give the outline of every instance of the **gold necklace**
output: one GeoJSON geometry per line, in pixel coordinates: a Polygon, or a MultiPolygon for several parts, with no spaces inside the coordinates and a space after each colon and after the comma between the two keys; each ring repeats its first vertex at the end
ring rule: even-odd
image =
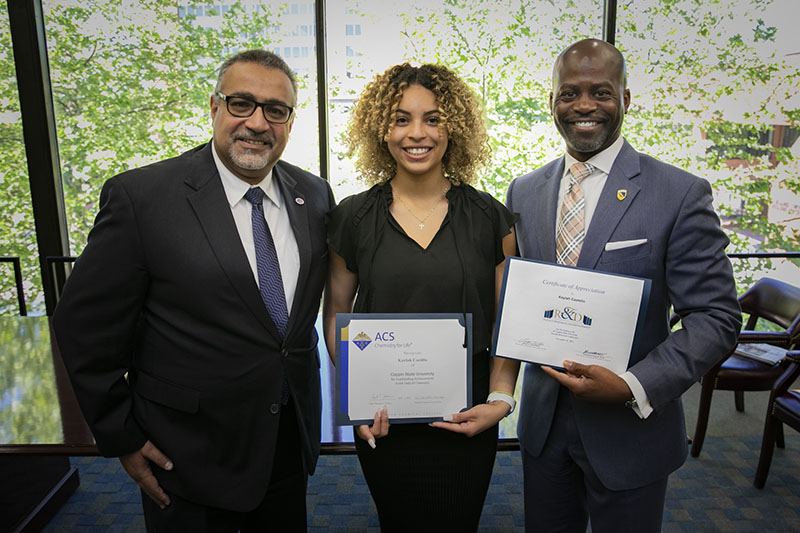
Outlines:
{"type": "Polygon", "coordinates": [[[395,194],[396,197],[407,210],[418,222],[418,226],[420,230],[423,230],[425,226],[425,222],[434,212],[442,200],[444,200],[446,195],[450,188],[449,186],[443,189],[441,197],[433,206],[427,214],[422,218],[418,217],[411,209],[405,201],[399,195],[395,194]]]}

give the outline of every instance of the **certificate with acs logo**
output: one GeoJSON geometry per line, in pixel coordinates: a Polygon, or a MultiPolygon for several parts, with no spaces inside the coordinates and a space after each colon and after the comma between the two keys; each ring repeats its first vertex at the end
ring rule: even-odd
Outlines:
{"type": "Polygon", "coordinates": [[[336,314],[336,382],[335,413],[337,425],[371,424],[376,412],[386,407],[390,423],[424,423],[442,420],[443,416],[450,415],[471,407],[472,383],[472,314],[336,314]]]}

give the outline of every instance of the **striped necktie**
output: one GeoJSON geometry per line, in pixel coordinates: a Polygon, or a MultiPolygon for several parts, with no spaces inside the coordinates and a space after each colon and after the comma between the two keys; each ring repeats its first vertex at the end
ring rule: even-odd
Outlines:
{"type": "Polygon", "coordinates": [[[585,234],[584,214],[584,194],[580,185],[582,181],[592,173],[594,168],[591,164],[577,162],[571,166],[569,172],[569,187],[563,200],[556,236],[556,258],[558,263],[571,266],[576,266],[578,260],[585,234]]]}

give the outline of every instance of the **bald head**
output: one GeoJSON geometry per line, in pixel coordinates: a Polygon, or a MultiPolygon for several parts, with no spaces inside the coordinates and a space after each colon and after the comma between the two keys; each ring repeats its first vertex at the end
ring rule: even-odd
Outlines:
{"type": "Polygon", "coordinates": [[[605,68],[611,69],[609,73],[619,77],[624,90],[627,86],[627,75],[625,61],[620,51],[608,42],[596,39],[584,39],[569,46],[560,53],[555,62],[553,70],[553,81],[554,87],[560,70],[564,63],[571,63],[589,67],[594,62],[602,62],[605,68]]]}
{"type": "Polygon", "coordinates": [[[601,40],[587,39],[573,44],[563,51],[556,60],[553,71],[552,90],[550,97],[551,110],[556,127],[566,142],[568,153],[580,161],[585,161],[609,147],[619,137],[624,116],[630,102],[630,95],[627,86],[624,58],[615,47],[601,40]]]}

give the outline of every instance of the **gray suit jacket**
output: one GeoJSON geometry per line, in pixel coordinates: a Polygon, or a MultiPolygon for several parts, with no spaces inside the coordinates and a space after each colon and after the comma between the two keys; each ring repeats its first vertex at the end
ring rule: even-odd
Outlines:
{"type": "Polygon", "coordinates": [[[287,376],[296,410],[306,472],[313,472],[319,452],[321,400],[317,336],[314,326],[328,267],[324,215],[335,204],[327,182],[280,160],[272,171],[285,202],[299,249],[300,272],[286,337],[282,340],[262,301],[213,160],[210,142],[178,157],[121,174],[107,181],[101,194],[100,209],[83,254],[78,259],[55,312],[54,325],[58,343],[83,412],[104,456],[119,456],[138,450],[148,438],[173,461],[174,471],[156,471],[164,490],[201,504],[239,511],[250,510],[263,499],[269,480],[277,437],[283,376],[287,376]]]}
{"type": "MultiPolygon", "coordinates": [[[[735,345],[741,319],[730,263],[725,253],[727,239],[712,208],[711,186],[704,180],[638,152],[625,142],[612,168],[602,192],[579,257],[578,267],[651,279],[652,285],[644,328],[628,367],[644,388],[655,411],[643,421],[628,406],[574,400],[576,422],[587,456],[601,481],[612,491],[636,488],[667,476],[684,462],[687,452],[687,438],[680,396],[735,345]],[[606,243],[646,238],[645,244],[606,252],[606,243]],[[668,323],[671,305],[682,318],[682,329],[670,333],[668,323]],[[618,199],[618,190],[627,190],[624,200],[618,199]]],[[[507,206],[521,216],[516,228],[520,254],[527,258],[555,262],[555,230],[559,184],[564,168],[564,157],[512,182],[508,191],[507,206]]],[[[537,365],[526,364],[518,432],[522,447],[536,457],[541,452],[551,427],[558,391],[558,383],[543,373],[537,365]]]]}

